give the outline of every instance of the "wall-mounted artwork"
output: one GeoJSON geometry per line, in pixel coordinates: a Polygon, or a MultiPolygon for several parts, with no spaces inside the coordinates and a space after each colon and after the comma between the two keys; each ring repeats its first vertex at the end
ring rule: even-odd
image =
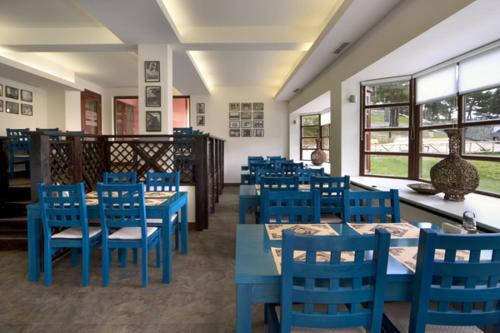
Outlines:
{"type": "Polygon", "coordinates": [[[13,99],[19,99],[19,89],[13,87],[7,86],[5,86],[5,97],[13,99]]]}
{"type": "Polygon", "coordinates": [[[4,96],[3,95],[3,86],[4,85],[0,84],[0,97],[4,96]]]}
{"type": "Polygon", "coordinates": [[[238,111],[230,111],[229,114],[229,119],[232,120],[239,120],[240,118],[240,112],[238,111]]]}
{"type": "Polygon", "coordinates": [[[260,120],[264,119],[264,112],[260,111],[254,111],[253,114],[253,119],[256,120],[260,120]]]}
{"type": "Polygon", "coordinates": [[[240,129],[230,129],[229,132],[229,136],[232,137],[240,137],[240,129]]]}
{"type": "Polygon", "coordinates": [[[33,93],[30,91],[21,89],[21,100],[25,102],[33,102],[33,93]]]}
{"type": "Polygon", "coordinates": [[[33,114],[33,106],[30,104],[21,104],[21,114],[23,115],[32,116],[33,114]]]}
{"type": "Polygon", "coordinates": [[[242,120],[241,123],[241,128],[252,128],[253,126],[253,121],[251,120],[242,120]]]}
{"type": "Polygon", "coordinates": [[[197,103],[196,106],[197,113],[202,114],[206,113],[205,112],[205,103],[197,103]]]}
{"type": "Polygon", "coordinates": [[[252,109],[252,103],[241,103],[241,110],[244,111],[251,111],[252,109]]]}
{"type": "Polygon", "coordinates": [[[229,123],[229,128],[240,128],[240,121],[234,121],[230,120],[229,123]]]}
{"type": "Polygon", "coordinates": [[[147,86],[145,87],[146,93],[146,107],[160,107],[161,105],[161,87],[159,86],[147,86]]]}
{"type": "Polygon", "coordinates": [[[205,126],[205,115],[197,115],[196,120],[197,127],[198,126],[205,126]]]}
{"type": "Polygon", "coordinates": [[[146,61],[144,62],[145,74],[145,82],[160,82],[160,61],[146,61]]]}
{"type": "Polygon", "coordinates": [[[257,137],[264,137],[264,129],[256,129],[252,130],[254,131],[254,136],[257,137]]]}
{"type": "Polygon", "coordinates": [[[252,112],[250,111],[243,111],[240,113],[241,119],[252,119],[252,112]]]}
{"type": "Polygon", "coordinates": [[[240,111],[240,103],[229,103],[229,111],[240,111]]]}
{"type": "Polygon", "coordinates": [[[252,129],[242,129],[241,131],[242,137],[251,137],[252,135],[252,129]]]}
{"type": "Polygon", "coordinates": [[[161,111],[146,111],[146,131],[149,132],[160,132],[161,130],[161,111]]]}
{"type": "Polygon", "coordinates": [[[256,128],[264,128],[264,120],[254,120],[253,123],[253,127],[256,128]]]}
{"type": "Polygon", "coordinates": [[[0,100],[0,112],[3,112],[4,103],[3,100],[0,100]]]}
{"type": "Polygon", "coordinates": [[[5,112],[15,114],[19,114],[19,104],[14,102],[6,101],[5,104],[5,112]]]}
{"type": "Polygon", "coordinates": [[[260,102],[256,103],[253,103],[253,110],[256,111],[264,111],[264,103],[260,102]]]}

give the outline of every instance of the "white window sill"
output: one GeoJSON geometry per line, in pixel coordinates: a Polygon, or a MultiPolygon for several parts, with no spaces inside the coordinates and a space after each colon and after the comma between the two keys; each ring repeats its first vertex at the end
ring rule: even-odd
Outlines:
{"type": "Polygon", "coordinates": [[[495,232],[500,232],[500,219],[499,215],[500,209],[500,199],[498,198],[472,193],[465,196],[465,200],[461,202],[444,201],[442,193],[435,195],[426,195],[418,194],[406,186],[409,184],[419,182],[414,180],[374,177],[359,177],[351,177],[351,184],[367,189],[380,190],[399,189],[400,201],[416,206],[420,207],[426,210],[447,216],[454,220],[461,221],[463,212],[469,210],[475,213],[478,227],[487,230],[495,232]]]}

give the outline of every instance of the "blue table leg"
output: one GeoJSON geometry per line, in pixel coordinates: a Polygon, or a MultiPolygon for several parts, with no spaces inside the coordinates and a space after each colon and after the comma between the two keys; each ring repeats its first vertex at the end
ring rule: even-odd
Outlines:
{"type": "Polygon", "coordinates": [[[172,214],[169,208],[167,215],[163,217],[163,224],[162,229],[163,233],[162,238],[163,236],[162,242],[163,252],[162,259],[163,263],[162,272],[162,279],[163,283],[169,283],[171,279],[172,250],[171,237],[171,225],[170,221],[172,214]]]}
{"type": "Polygon", "coordinates": [[[28,211],[28,277],[29,281],[38,281],[40,277],[40,255],[39,251],[40,247],[40,229],[39,220],[35,219],[29,209],[28,211]]]}
{"type": "Polygon", "coordinates": [[[239,224],[245,224],[246,222],[246,212],[248,209],[248,201],[246,198],[240,197],[239,200],[239,224]]]}
{"type": "Polygon", "coordinates": [[[237,333],[250,333],[252,330],[252,303],[251,298],[252,289],[251,285],[242,284],[238,284],[236,288],[237,295],[236,296],[237,300],[236,308],[237,306],[236,321],[236,329],[237,333]]]}
{"type": "Polygon", "coordinates": [[[188,253],[188,217],[187,202],[182,206],[181,211],[181,253],[184,255],[188,253]]]}

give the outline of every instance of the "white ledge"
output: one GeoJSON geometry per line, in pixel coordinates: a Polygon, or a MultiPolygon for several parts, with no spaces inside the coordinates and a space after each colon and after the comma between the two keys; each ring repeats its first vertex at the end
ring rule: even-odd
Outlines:
{"type": "Polygon", "coordinates": [[[351,177],[351,184],[368,189],[379,190],[399,189],[400,201],[416,206],[420,207],[425,210],[441,214],[455,220],[462,221],[462,215],[464,211],[474,211],[478,227],[493,232],[500,232],[500,199],[494,197],[472,193],[465,196],[465,200],[461,202],[444,201],[444,194],[428,195],[418,194],[406,186],[409,184],[419,182],[414,180],[374,177],[358,177],[351,177]]]}

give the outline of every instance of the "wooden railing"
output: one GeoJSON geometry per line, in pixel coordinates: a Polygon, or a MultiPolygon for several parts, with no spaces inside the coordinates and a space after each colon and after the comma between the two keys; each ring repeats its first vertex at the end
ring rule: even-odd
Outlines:
{"type": "Polygon", "coordinates": [[[196,230],[208,229],[208,218],[209,212],[214,212],[216,203],[223,187],[224,141],[206,134],[186,135],[149,135],[127,136],[91,135],[62,133],[56,136],[52,133],[31,132],[32,147],[31,160],[32,201],[36,201],[38,194],[37,187],[40,182],[64,184],[83,182],[89,191],[95,189],[97,183],[101,181],[103,172],[137,172],[139,181],[144,181],[147,171],[163,172],[181,171],[181,185],[188,185],[195,186],[196,215],[196,230]]]}

